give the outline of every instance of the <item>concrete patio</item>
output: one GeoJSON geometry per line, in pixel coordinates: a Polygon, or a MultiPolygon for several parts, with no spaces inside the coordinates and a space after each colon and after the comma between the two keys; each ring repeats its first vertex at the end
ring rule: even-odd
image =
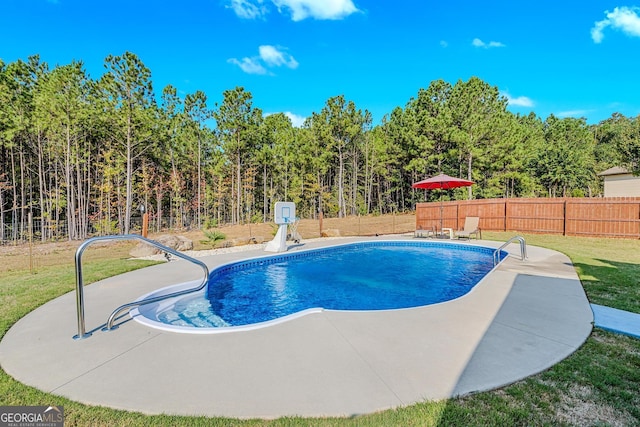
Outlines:
{"type": "MultiPolygon", "coordinates": [[[[514,253],[464,297],[449,302],[419,308],[376,312],[352,312],[324,311],[258,330],[209,335],[180,334],[151,328],[128,320],[113,332],[100,331],[113,309],[153,290],[172,284],[195,279],[200,271],[182,260],[166,263],[103,280],[85,288],[87,330],[94,330],[91,337],[81,340],[71,339],[77,333],[75,293],[69,293],[44,305],[14,324],[0,344],[0,364],[9,375],[30,386],[83,403],[154,414],[169,414],[273,418],[288,415],[315,416],[351,416],[500,387],[545,370],[573,353],[590,335],[594,315],[570,260],[561,253],[537,247],[528,247],[528,261],[519,261],[519,249],[515,244],[506,248],[514,253]]],[[[213,255],[202,258],[210,268],[235,260],[267,255],[261,250],[213,255]]],[[[289,249],[298,250],[335,244],[335,240],[305,242],[289,249]]],[[[469,243],[497,247],[499,242],[473,241],[469,243]]],[[[365,239],[341,239],[339,243],[390,237],[365,239]]]]}

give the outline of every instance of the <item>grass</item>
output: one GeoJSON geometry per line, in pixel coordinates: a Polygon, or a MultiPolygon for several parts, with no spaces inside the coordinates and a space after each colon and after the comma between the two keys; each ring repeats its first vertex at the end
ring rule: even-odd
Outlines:
{"type": "MultiPolygon", "coordinates": [[[[548,248],[564,253],[570,257],[581,280],[586,293],[591,303],[604,305],[623,310],[640,313],[640,241],[627,239],[614,239],[531,234],[524,236],[528,244],[548,248]]],[[[505,241],[515,233],[483,232],[483,238],[494,240],[505,241]]]]}
{"type": "MultiPolygon", "coordinates": [[[[349,418],[330,418],[314,419],[287,417],[274,420],[242,420],[221,418],[154,416],[85,405],[43,392],[16,381],[0,370],[0,405],[62,405],[65,409],[65,425],[70,426],[159,426],[372,426],[391,425],[414,426],[452,426],[609,425],[640,426],[640,340],[613,334],[596,329],[582,347],[574,354],[545,372],[501,389],[441,402],[424,402],[407,407],[349,418]]],[[[567,254],[573,261],[591,302],[640,313],[640,241],[537,235],[525,235],[528,244],[551,248],[567,254]]],[[[74,289],[73,257],[63,254],[61,263],[40,262],[35,274],[31,274],[28,267],[14,263],[9,267],[3,266],[0,276],[0,338],[19,319],[47,301],[74,289]]],[[[87,283],[144,266],[150,263],[126,260],[127,246],[87,250],[84,272],[87,283]]],[[[505,241],[514,233],[483,233],[485,238],[505,241]]]]}

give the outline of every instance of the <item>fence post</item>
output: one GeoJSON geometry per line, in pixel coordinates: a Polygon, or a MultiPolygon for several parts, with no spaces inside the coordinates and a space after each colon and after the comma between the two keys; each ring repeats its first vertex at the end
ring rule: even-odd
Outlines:
{"type": "Polygon", "coordinates": [[[30,273],[32,273],[32,275],[34,271],[33,264],[33,226],[32,211],[28,211],[28,228],[29,250],[29,265],[30,273]]]}
{"type": "Polygon", "coordinates": [[[503,225],[504,223],[504,229],[503,231],[507,232],[507,222],[508,206],[508,202],[509,202],[508,198],[504,200],[504,217],[503,215],[504,220],[503,225]]]}
{"type": "Polygon", "coordinates": [[[396,214],[395,207],[393,211],[392,224],[392,234],[396,233],[395,232],[395,212],[396,214]]]}
{"type": "Polygon", "coordinates": [[[567,201],[566,197],[563,201],[563,236],[566,236],[567,224],[567,201]]]}

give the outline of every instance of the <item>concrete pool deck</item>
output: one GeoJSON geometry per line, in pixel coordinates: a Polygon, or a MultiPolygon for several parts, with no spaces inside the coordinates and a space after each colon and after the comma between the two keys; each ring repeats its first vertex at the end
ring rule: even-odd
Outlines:
{"type": "MultiPolygon", "coordinates": [[[[313,416],[351,416],[500,387],[545,370],[575,352],[592,332],[593,313],[569,257],[551,250],[529,246],[527,261],[519,261],[519,248],[514,244],[506,248],[512,254],[466,296],[446,303],[411,309],[371,312],[323,311],[265,328],[248,331],[207,335],[181,334],[154,329],[129,320],[122,323],[117,330],[103,333],[100,329],[113,309],[157,288],[198,278],[199,269],[183,261],[169,262],[106,279],[85,287],[86,325],[92,336],[82,340],[71,339],[77,332],[75,292],[68,293],[36,309],[13,325],[0,344],[0,366],[19,382],[84,403],[152,414],[200,415],[245,418],[275,418],[288,415],[313,416]]],[[[201,258],[210,268],[236,260],[269,255],[261,250],[212,255],[201,258]]],[[[309,241],[290,247],[290,251],[364,240],[404,240],[408,237],[387,237],[309,241]]],[[[475,245],[498,247],[502,242],[470,241],[475,245]]]]}

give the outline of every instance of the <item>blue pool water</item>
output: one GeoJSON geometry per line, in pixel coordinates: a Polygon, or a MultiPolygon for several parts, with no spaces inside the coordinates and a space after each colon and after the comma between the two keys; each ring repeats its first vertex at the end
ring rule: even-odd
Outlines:
{"type": "Polygon", "coordinates": [[[381,310],[417,307],[452,300],[469,292],[493,267],[493,249],[476,246],[423,242],[367,242],[274,256],[232,263],[211,272],[207,295],[183,299],[170,309],[158,314],[158,319],[165,323],[178,326],[215,327],[248,325],[276,319],[311,308],[321,308],[335,310],[381,310]]]}

